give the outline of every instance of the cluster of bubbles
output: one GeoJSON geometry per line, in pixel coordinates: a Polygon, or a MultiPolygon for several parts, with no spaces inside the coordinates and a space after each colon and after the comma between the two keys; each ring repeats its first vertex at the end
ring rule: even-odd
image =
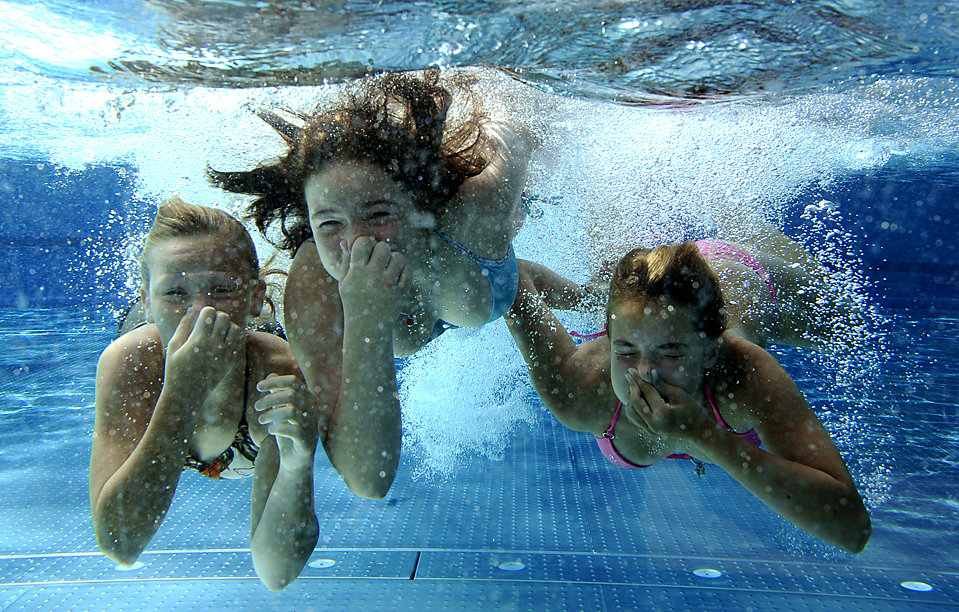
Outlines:
{"type": "MultiPolygon", "coordinates": [[[[865,172],[907,157],[914,164],[956,145],[956,133],[935,122],[955,94],[939,91],[939,102],[906,104],[903,89],[878,83],[853,92],[699,105],[681,101],[640,109],[542,94],[516,117],[541,128],[542,144],[532,162],[528,188],[529,216],[515,243],[518,256],[543,264],[578,282],[585,282],[601,262],[616,258],[628,248],[716,235],[735,241],[736,228],[778,223],[809,187],[829,187],[852,173],[865,172]]],[[[125,249],[106,254],[95,240],[84,255],[84,265],[97,265],[102,281],[132,295],[138,246],[156,204],[175,194],[190,202],[241,212],[244,200],[215,189],[206,178],[206,168],[247,169],[284,151],[281,140],[252,112],[257,109],[282,107],[308,111],[337,93],[334,87],[248,89],[124,90],[93,85],[46,83],[39,77],[36,82],[0,88],[0,112],[8,128],[0,136],[0,154],[47,159],[71,171],[93,166],[125,164],[136,169],[135,202],[108,222],[122,224],[130,241],[125,249]]],[[[520,357],[501,323],[471,332],[451,332],[406,363],[401,372],[407,443],[419,461],[418,474],[451,474],[469,454],[500,459],[518,423],[532,423],[538,412],[520,357]]],[[[844,448],[855,451],[868,438],[875,466],[863,459],[857,475],[873,502],[882,499],[890,440],[871,432],[863,417],[871,409],[869,389],[884,355],[876,334],[882,321],[868,316],[849,330],[849,344],[824,353],[818,363],[827,373],[824,393],[837,404],[824,420],[844,448]]],[[[808,235],[827,233],[829,246],[816,252],[831,269],[853,308],[871,312],[865,302],[859,259],[848,251],[849,239],[838,227],[830,206],[807,210],[808,235]]],[[[254,231],[263,262],[273,249],[254,231]]]]}

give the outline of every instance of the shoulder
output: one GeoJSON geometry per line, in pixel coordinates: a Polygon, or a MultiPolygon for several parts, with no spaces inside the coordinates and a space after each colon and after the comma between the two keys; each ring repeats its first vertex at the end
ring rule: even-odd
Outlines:
{"type": "Polygon", "coordinates": [[[736,382],[744,383],[754,379],[761,380],[771,374],[786,374],[778,362],[768,351],[754,343],[733,333],[727,332],[723,335],[723,344],[720,354],[719,362],[723,368],[736,382]]]}
{"type": "Polygon", "coordinates": [[[600,435],[608,429],[612,415],[618,403],[610,378],[610,351],[608,341],[603,338],[588,341],[578,346],[575,352],[570,356],[564,369],[566,376],[571,378],[567,398],[561,398],[557,404],[554,413],[568,429],[600,435]]]}
{"type": "Polygon", "coordinates": [[[283,375],[291,374],[300,376],[301,374],[289,344],[284,340],[272,334],[262,332],[250,331],[247,334],[247,349],[250,353],[252,373],[257,376],[258,381],[272,373],[283,375]]]}
{"type": "Polygon", "coordinates": [[[149,324],[130,331],[113,341],[102,353],[98,361],[97,371],[99,376],[106,374],[115,376],[125,373],[133,373],[135,365],[138,371],[154,369],[158,364],[162,371],[164,360],[164,353],[159,334],[155,325],[149,324]]]}
{"type": "MultiPolygon", "coordinates": [[[[789,416],[782,411],[788,412],[799,407],[808,407],[801,391],[786,371],[770,353],[749,341],[731,334],[725,334],[718,371],[721,389],[716,400],[728,404],[725,400],[731,392],[737,404],[746,408],[746,412],[740,412],[741,418],[746,419],[751,423],[759,423],[773,416],[780,418],[789,416]]],[[[736,423],[735,410],[727,410],[728,406],[722,406],[720,410],[730,423],[737,427],[742,423],[736,423]]]]}

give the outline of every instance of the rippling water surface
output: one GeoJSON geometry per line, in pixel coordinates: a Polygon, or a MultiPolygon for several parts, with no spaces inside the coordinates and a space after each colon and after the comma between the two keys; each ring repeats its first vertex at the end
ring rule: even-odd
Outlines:
{"type": "Polygon", "coordinates": [[[499,66],[559,90],[608,99],[639,100],[656,93],[684,96],[806,91],[826,84],[885,76],[956,76],[959,5],[953,0],[921,4],[875,0],[736,2],[717,0],[660,0],[651,2],[581,1],[345,2],[111,0],[89,3],[76,1],[22,2],[6,0],[0,2],[4,19],[0,29],[0,78],[13,83],[28,75],[129,85],[156,84],[242,87],[324,83],[374,71],[485,64],[499,66]]]}

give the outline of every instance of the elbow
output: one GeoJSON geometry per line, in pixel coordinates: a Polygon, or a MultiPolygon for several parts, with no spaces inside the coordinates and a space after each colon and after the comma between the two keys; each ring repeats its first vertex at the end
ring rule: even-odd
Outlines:
{"type": "Polygon", "coordinates": [[[302,570],[305,565],[305,561],[296,568],[290,568],[288,572],[270,571],[261,571],[260,567],[255,567],[257,574],[261,581],[270,591],[275,592],[281,591],[297,579],[302,570]]]}
{"type": "MultiPolygon", "coordinates": [[[[871,520],[865,506],[860,502],[859,508],[851,512],[842,519],[834,523],[830,530],[832,537],[818,536],[823,540],[849,553],[857,554],[862,552],[870,539],[872,531],[871,520]]],[[[819,524],[815,528],[816,532],[820,531],[819,524]]]]}
{"type": "Polygon", "coordinates": [[[371,480],[362,478],[358,479],[344,479],[351,492],[361,498],[371,500],[381,500],[388,494],[395,476],[395,471],[391,476],[379,478],[371,480]]]}
{"type": "Polygon", "coordinates": [[[288,548],[284,552],[274,547],[266,548],[255,541],[251,543],[251,551],[253,559],[254,570],[261,581],[270,591],[277,592],[283,590],[298,578],[317,544],[319,532],[318,525],[315,519],[297,532],[295,542],[292,546],[293,552],[288,548]]]}
{"type": "Polygon", "coordinates": [[[848,552],[855,554],[861,553],[870,539],[872,531],[870,518],[867,510],[863,506],[848,532],[849,537],[842,548],[848,552]]]}
{"type": "Polygon", "coordinates": [[[106,530],[96,529],[96,537],[98,546],[103,554],[121,566],[130,566],[134,564],[142,553],[145,547],[135,546],[121,538],[117,537],[112,531],[106,530]]]}

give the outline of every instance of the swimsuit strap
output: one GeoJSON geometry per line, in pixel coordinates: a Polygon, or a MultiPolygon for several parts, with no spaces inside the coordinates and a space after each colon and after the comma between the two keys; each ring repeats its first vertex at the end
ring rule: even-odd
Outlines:
{"type": "Polygon", "coordinates": [[[722,417],[716,406],[712,392],[708,384],[704,380],[704,390],[708,401],[712,409],[718,424],[735,435],[756,446],[761,446],[761,439],[753,426],[748,432],[739,433],[732,429],[725,421],[722,417]]]}
{"type": "Polygon", "coordinates": [[[569,334],[574,337],[584,339],[593,339],[605,336],[607,335],[607,330],[605,329],[599,332],[587,334],[582,334],[578,332],[574,331],[570,331],[569,334]]]}
{"type": "Polygon", "coordinates": [[[606,438],[611,439],[615,438],[613,431],[618,420],[623,403],[618,401],[618,404],[610,423],[610,425],[606,432],[602,436],[606,438]]]}
{"type": "Polygon", "coordinates": [[[704,391],[708,402],[712,410],[718,424],[722,426],[723,428],[731,431],[730,427],[722,417],[716,406],[713,394],[707,382],[704,379],[704,391]]]}
{"type": "Polygon", "coordinates": [[[493,268],[501,266],[507,263],[511,257],[512,253],[511,245],[506,255],[502,258],[498,260],[493,260],[482,258],[476,255],[464,246],[440,230],[434,229],[434,233],[451,245],[460,251],[482,268],[493,268]]]}

